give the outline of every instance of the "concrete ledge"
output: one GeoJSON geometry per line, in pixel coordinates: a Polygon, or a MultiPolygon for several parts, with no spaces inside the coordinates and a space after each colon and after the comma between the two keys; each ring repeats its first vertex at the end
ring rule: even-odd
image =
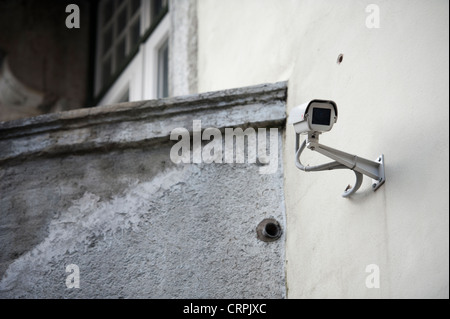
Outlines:
{"type": "Polygon", "coordinates": [[[35,117],[7,122],[0,122],[0,163],[14,159],[21,159],[33,156],[47,156],[66,153],[83,152],[99,149],[105,150],[113,148],[136,147],[145,143],[168,141],[171,131],[180,126],[192,131],[192,120],[202,120],[202,128],[211,127],[217,128],[254,126],[277,127],[284,125],[286,116],[285,109],[287,94],[287,82],[273,83],[247,87],[165,99],[126,103],[43,115],[35,117]]]}

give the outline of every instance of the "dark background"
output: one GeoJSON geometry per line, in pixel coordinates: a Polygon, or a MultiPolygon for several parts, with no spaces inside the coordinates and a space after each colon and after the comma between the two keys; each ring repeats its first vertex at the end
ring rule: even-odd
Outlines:
{"type": "Polygon", "coordinates": [[[37,106],[39,113],[44,113],[92,106],[92,82],[94,77],[95,15],[97,1],[79,0],[75,1],[53,0],[0,0],[0,66],[2,58],[6,57],[12,73],[21,83],[34,90],[43,93],[45,97],[43,103],[37,106]],[[80,29],[68,29],[65,23],[67,16],[71,13],[66,13],[66,6],[70,4],[77,4],[80,9],[80,29]]]}

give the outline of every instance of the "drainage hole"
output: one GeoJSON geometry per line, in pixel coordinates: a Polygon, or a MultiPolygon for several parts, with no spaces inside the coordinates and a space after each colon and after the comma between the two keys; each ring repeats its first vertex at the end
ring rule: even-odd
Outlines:
{"type": "Polygon", "coordinates": [[[277,224],[273,223],[267,223],[264,228],[264,235],[270,238],[275,238],[279,237],[280,233],[280,228],[277,224]]]}

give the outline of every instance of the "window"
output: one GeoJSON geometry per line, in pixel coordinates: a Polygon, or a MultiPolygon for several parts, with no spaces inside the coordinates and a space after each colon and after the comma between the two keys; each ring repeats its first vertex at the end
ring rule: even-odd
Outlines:
{"type": "Polygon", "coordinates": [[[117,103],[129,102],[127,101],[131,100],[129,98],[129,88],[126,89],[126,90],[118,100],[117,103]]]}
{"type": "MultiPolygon", "coordinates": [[[[122,96],[116,95],[110,92],[113,88],[121,92],[127,91],[129,100],[143,99],[143,88],[138,90],[132,88],[140,82],[120,79],[132,65],[136,69],[130,73],[145,72],[143,66],[151,62],[145,60],[146,54],[142,53],[142,48],[153,36],[154,31],[159,28],[165,18],[165,14],[168,10],[168,0],[100,0],[99,5],[99,13],[97,31],[97,45],[95,95],[98,104],[113,103],[123,100],[122,96]],[[117,82],[121,82],[121,87],[117,87],[117,82]],[[135,64],[135,60],[140,61],[135,64]]],[[[157,65],[152,65],[150,69],[145,69],[158,76],[156,92],[149,95],[153,98],[168,95],[168,44],[156,50],[161,51],[162,57],[158,58],[157,65]],[[163,66],[158,65],[163,62],[163,66]]],[[[164,37],[168,37],[169,24],[165,23],[164,37]]],[[[153,75],[147,74],[140,74],[142,84],[144,78],[153,75]]]]}
{"type": "Polygon", "coordinates": [[[101,72],[101,83],[102,87],[106,86],[111,80],[115,72],[118,72],[124,64],[127,58],[136,47],[140,38],[141,15],[140,12],[140,1],[133,0],[129,1],[109,0],[103,0],[100,4],[100,32],[101,72]]]}
{"type": "Polygon", "coordinates": [[[158,51],[158,77],[157,84],[158,88],[157,97],[162,98],[168,97],[168,61],[169,57],[168,52],[169,48],[167,39],[158,51]]]}

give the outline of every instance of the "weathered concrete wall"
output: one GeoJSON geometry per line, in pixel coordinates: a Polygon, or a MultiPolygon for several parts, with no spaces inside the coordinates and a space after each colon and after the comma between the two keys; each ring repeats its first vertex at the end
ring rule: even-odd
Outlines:
{"type": "MultiPolygon", "coordinates": [[[[282,158],[278,158],[278,170],[273,174],[260,174],[260,164],[174,164],[169,156],[173,143],[168,136],[172,127],[185,127],[191,129],[193,119],[202,119],[202,127],[278,127],[283,125],[285,116],[286,82],[186,97],[110,106],[46,115],[40,117],[0,124],[1,153],[0,180],[0,298],[269,298],[285,298],[284,251],[284,235],[275,242],[263,242],[256,238],[256,227],[264,218],[273,217],[285,228],[282,158]],[[80,270],[80,288],[66,289],[66,265],[77,264],[80,270]],[[26,148],[26,140],[44,147],[26,148]],[[140,129],[142,134],[135,134],[133,127],[140,129]]],[[[278,153],[281,157],[281,130],[278,131],[278,153]]]]}
{"type": "MultiPolygon", "coordinates": [[[[335,100],[339,109],[339,118],[332,131],[321,136],[321,143],[370,159],[385,153],[387,182],[375,193],[371,192],[371,178],[365,178],[361,188],[352,199],[343,199],[340,195],[348,184],[354,183],[354,173],[347,171],[304,173],[294,166],[294,130],[287,126],[284,161],[287,217],[287,239],[286,243],[288,296],[292,298],[448,298],[449,294],[449,121],[449,2],[438,0],[393,1],[269,0],[224,0],[212,1],[198,0],[199,58],[198,84],[200,92],[289,79],[288,113],[292,107],[316,98],[335,100]],[[366,265],[377,264],[380,270],[380,288],[368,288],[365,283],[367,276],[366,265]],[[379,9],[380,28],[368,28],[365,22],[375,14],[369,5],[375,3],[379,9]],[[343,62],[337,63],[339,54],[343,54],[343,62]]],[[[305,164],[324,163],[327,158],[309,151],[302,158],[305,164]]]]}

